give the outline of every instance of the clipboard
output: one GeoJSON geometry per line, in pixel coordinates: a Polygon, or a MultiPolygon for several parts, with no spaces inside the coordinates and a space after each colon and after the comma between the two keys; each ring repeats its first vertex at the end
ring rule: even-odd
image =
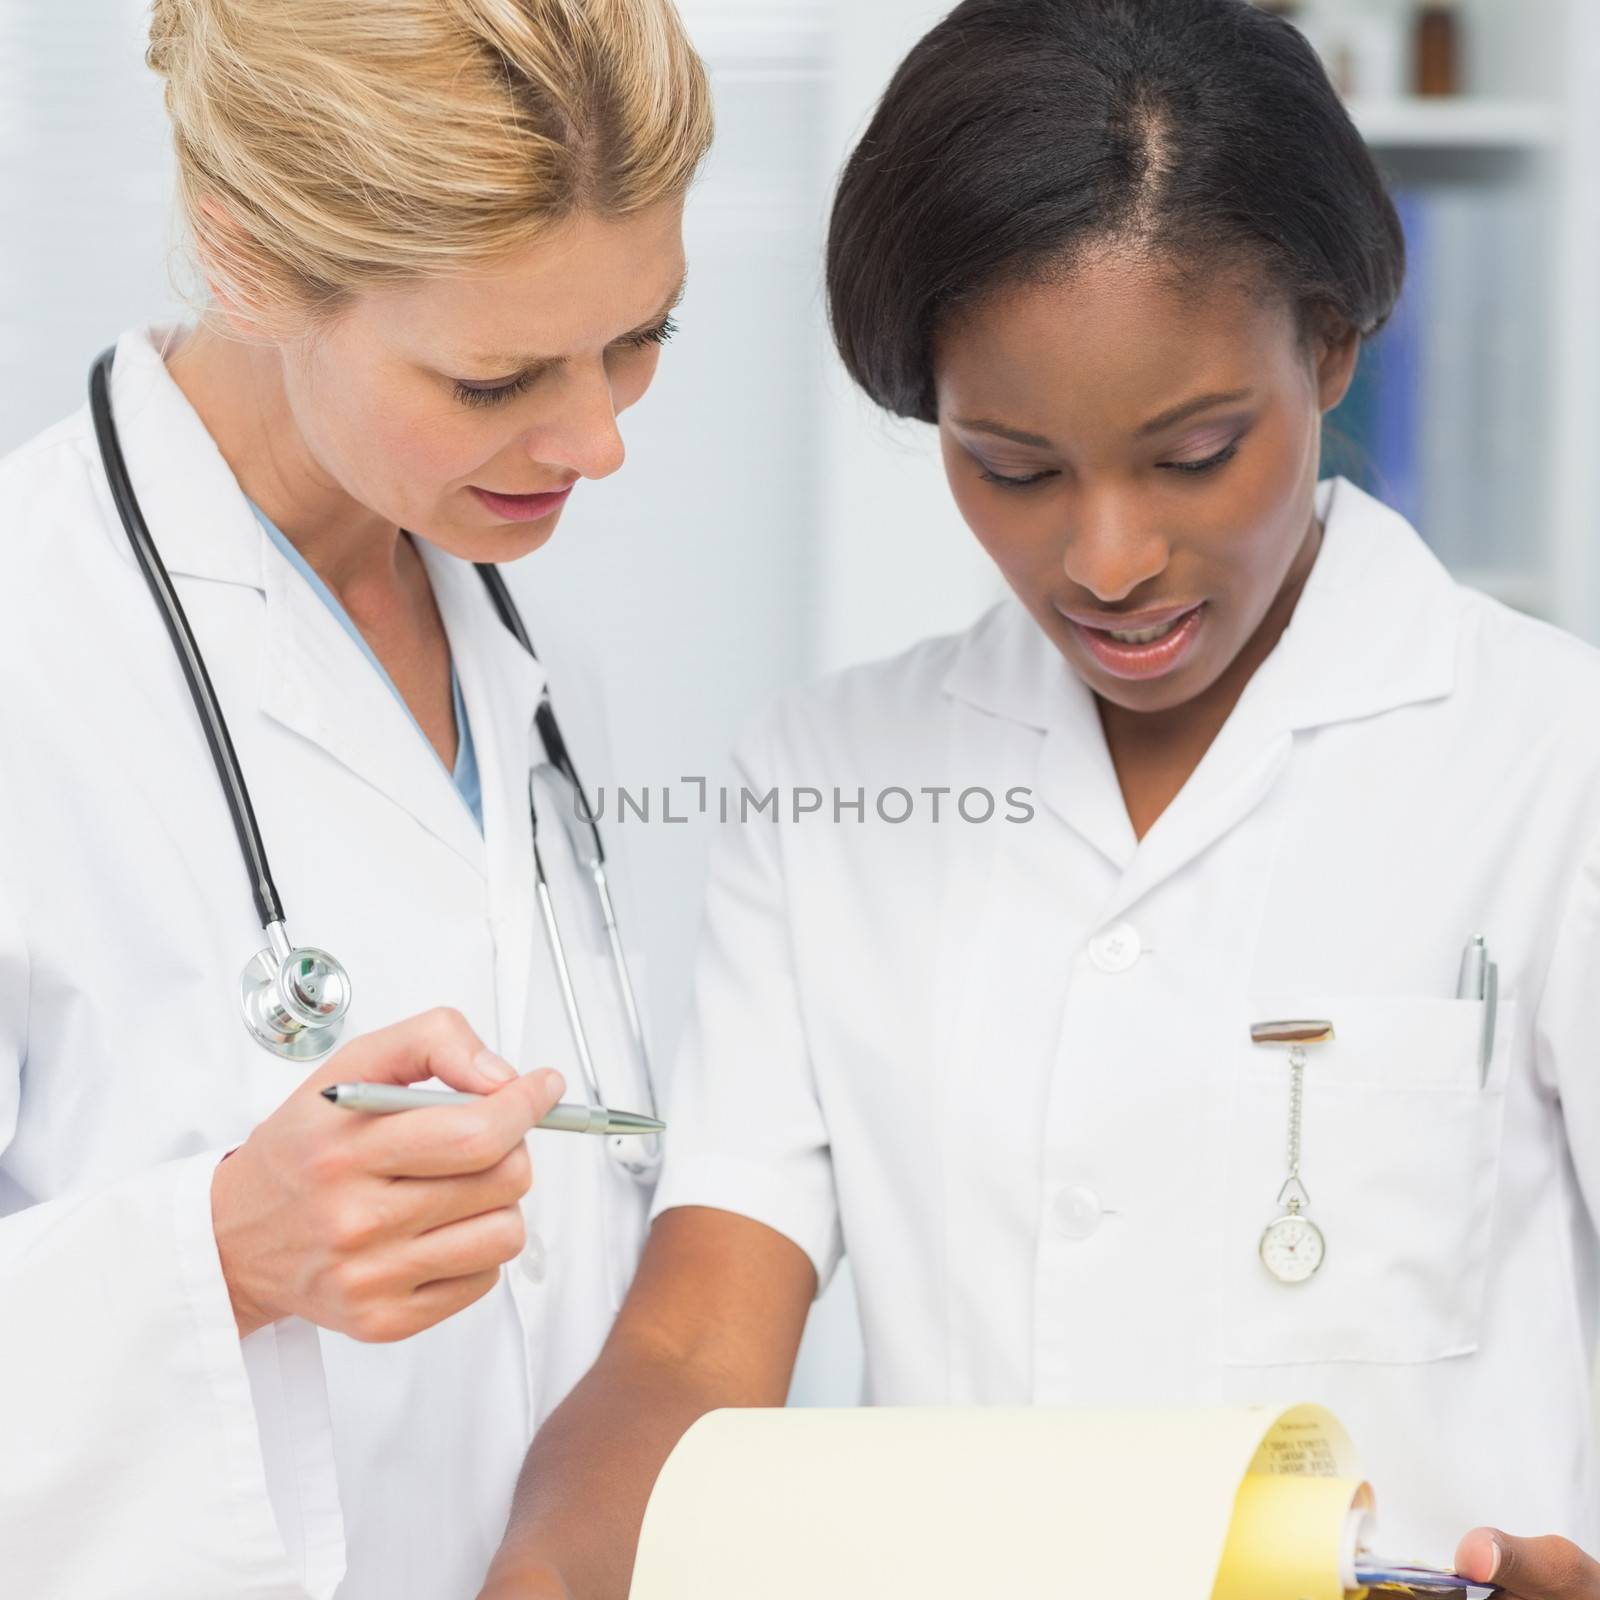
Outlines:
{"type": "Polygon", "coordinates": [[[1482,1600],[1496,1592],[1439,1571],[1375,1558],[1375,1500],[1343,1426],[1323,1407],[1181,1412],[1080,1412],[986,1409],[739,1410],[710,1413],[690,1428],[662,1470],[643,1521],[630,1600],[810,1600],[880,1600],[887,1595],[916,1595],[918,1600],[969,1600],[973,1594],[1015,1594],[1046,1600],[1089,1594],[1133,1594],[1168,1600],[1364,1600],[1367,1595],[1453,1595],[1482,1600]]]}

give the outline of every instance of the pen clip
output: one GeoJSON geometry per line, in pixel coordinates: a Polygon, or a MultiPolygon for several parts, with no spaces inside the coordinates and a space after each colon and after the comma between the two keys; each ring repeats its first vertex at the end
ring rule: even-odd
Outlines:
{"type": "Polygon", "coordinates": [[[1478,1000],[1483,998],[1488,962],[1486,942],[1482,934],[1470,937],[1462,955],[1456,997],[1465,1000],[1478,1000]]]}

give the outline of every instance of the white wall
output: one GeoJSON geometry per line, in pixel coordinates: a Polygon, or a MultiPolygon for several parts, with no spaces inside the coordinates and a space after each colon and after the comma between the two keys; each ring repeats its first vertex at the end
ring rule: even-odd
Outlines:
{"type": "Polygon", "coordinates": [[[128,324],[172,318],[178,302],[168,276],[171,208],[167,129],[157,80],[142,64],[146,24],[145,0],[0,0],[0,453],[82,403],[90,360],[128,324]]]}
{"type": "Polygon", "coordinates": [[[1600,339],[1600,307],[1596,267],[1600,260],[1600,179],[1594,159],[1600,145],[1600,7],[1591,0],[1571,0],[1563,22],[1546,30],[1554,39],[1550,76],[1563,98],[1567,127],[1553,177],[1557,221],[1554,330],[1564,349],[1556,382],[1551,510],[1555,540],[1553,582],[1556,593],[1569,597],[1560,619],[1581,636],[1600,643],[1600,552],[1595,535],[1600,494],[1600,452],[1596,448],[1596,431],[1600,424],[1600,363],[1595,358],[1600,339]]]}
{"type": "MultiPolygon", "coordinates": [[[[769,695],[805,673],[815,604],[815,565],[810,552],[817,497],[815,232],[822,176],[816,157],[826,39],[800,8],[743,0],[736,6],[685,6],[713,69],[720,138],[688,210],[689,290],[655,387],[623,424],[630,455],[624,472],[586,490],[555,542],[524,565],[525,582],[548,587],[579,617],[604,668],[624,782],[658,788],[691,774],[719,779],[734,731],[769,695]]],[[[681,1028],[709,836],[703,826],[653,826],[633,834],[628,852],[643,918],[638,934],[651,962],[653,1007],[660,1037],[670,1043],[681,1028]]]]}
{"type": "MultiPolygon", "coordinates": [[[[883,417],[849,384],[836,360],[824,363],[823,425],[827,468],[818,533],[820,562],[814,662],[821,670],[891,653],[922,637],[962,628],[1000,594],[1000,579],[962,522],[945,488],[933,428],[883,417]]],[[[837,175],[899,62],[920,36],[950,9],[950,0],[874,0],[838,9],[834,26],[835,50],[825,135],[830,177],[837,175]]]]}

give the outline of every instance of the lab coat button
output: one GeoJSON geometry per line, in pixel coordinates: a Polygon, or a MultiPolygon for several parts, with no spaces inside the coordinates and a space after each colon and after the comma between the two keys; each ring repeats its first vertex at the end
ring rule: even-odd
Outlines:
{"type": "Polygon", "coordinates": [[[1136,929],[1127,923],[1120,923],[1098,935],[1090,941],[1089,952],[1092,963],[1101,972],[1111,974],[1125,973],[1136,964],[1142,952],[1142,941],[1136,929]]]}
{"type": "Polygon", "coordinates": [[[547,1253],[544,1243],[538,1234],[529,1232],[519,1260],[522,1273],[531,1283],[538,1285],[544,1282],[547,1270],[547,1253]]]}
{"type": "Polygon", "coordinates": [[[1058,1197],[1056,1204],[1057,1221],[1061,1232],[1071,1240],[1084,1240],[1095,1234],[1104,1215],[1100,1199],[1094,1190],[1081,1186],[1073,1186],[1063,1191],[1058,1197]]]}

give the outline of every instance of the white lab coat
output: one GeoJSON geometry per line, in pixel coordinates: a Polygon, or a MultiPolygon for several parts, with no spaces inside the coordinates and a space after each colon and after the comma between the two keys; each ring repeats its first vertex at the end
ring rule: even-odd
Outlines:
{"type": "MultiPolygon", "coordinates": [[[[67,1600],[338,1596],[345,1600],[441,1600],[473,1594],[499,1537],[530,1432],[595,1356],[620,1280],[636,1255],[646,1196],[605,1161],[601,1140],[536,1133],[528,1247],[495,1291],[439,1327],[394,1346],[363,1345],[292,1319],[238,1340],[209,1224],[211,1170],[306,1074],[255,1046],[238,1015],[238,974],[262,939],[227,809],[175,655],[128,547],[106,486],[85,412],[0,463],[0,1425],[0,1592],[67,1600]]],[[[503,629],[471,567],[421,545],[451,646],[481,767],[482,836],[441,764],[341,626],[272,545],[145,332],[120,341],[112,395],[130,472],[227,714],[295,940],[338,954],[354,979],[347,1038],[442,1004],[457,1007],[488,1042],[521,1066],[558,1065],[582,1093],[533,895],[527,771],[544,757],[532,720],[545,675],[503,629]]],[[[641,1097],[597,915],[558,826],[542,845],[608,1093],[641,1097]]],[[[589,783],[605,778],[597,705],[566,662],[544,650],[562,726],[589,783]]],[[[536,648],[549,629],[529,611],[536,648]]]]}
{"type": "Polygon", "coordinates": [[[696,1203],[754,1216],[804,1247],[824,1280],[848,1247],[863,1316],[869,1401],[1155,1407],[1321,1400],[1346,1419],[1377,1489],[1385,1550],[1443,1560],[1479,1519],[1596,1542],[1597,1489],[1591,1420],[1600,1140],[1600,655],[1456,585],[1401,519],[1347,484],[1323,486],[1327,539],[1291,625],[1187,786],[1142,842],[1135,842],[1090,694],[1015,601],[1002,604],[964,636],[934,641],[785,701],[745,742],[738,781],[761,800],[777,785],[784,819],[729,824],[715,859],[693,1021],[678,1063],[659,1210],[696,1203]],[[1285,1056],[1250,1044],[1250,1023],[1287,1015],[1332,1019],[1337,1042],[1310,1053],[1302,1175],[1327,1243],[1326,1265],[1310,1283],[1288,1288],[1266,1274],[1257,1247],[1285,1177],[1289,1079],[1285,1056]],[[1480,1002],[1454,999],[1463,945],[1481,931],[1500,967],[1500,1005],[1487,1083],[1479,1082],[1480,1002]],[[969,788],[996,796],[996,820],[969,824],[955,808],[969,788]],[[875,798],[898,789],[918,801],[911,821],[883,822],[875,798]],[[946,790],[936,822],[924,787],[946,790]]]}

